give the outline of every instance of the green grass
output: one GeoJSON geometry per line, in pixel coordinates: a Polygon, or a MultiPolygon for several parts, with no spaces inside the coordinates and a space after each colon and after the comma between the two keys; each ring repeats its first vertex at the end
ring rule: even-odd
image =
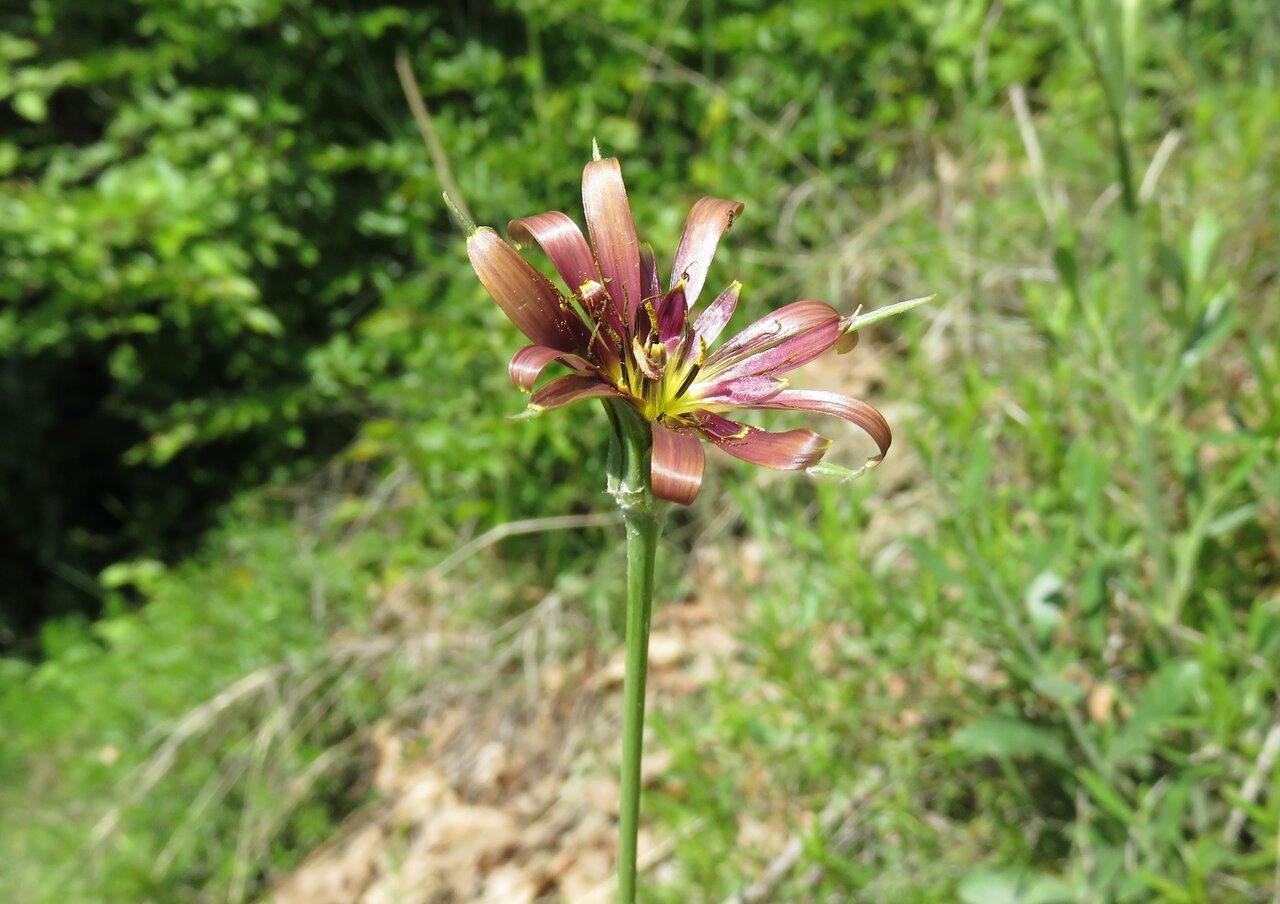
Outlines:
{"type": "MultiPolygon", "coordinates": [[[[927,182],[924,199],[863,242],[864,265],[920,292],[963,284],[898,338],[875,334],[861,351],[886,356],[883,396],[907,402],[897,422],[906,437],[883,472],[857,493],[821,486],[789,495],[746,488],[753,476],[733,474],[740,531],[763,545],[764,580],[740,587],[749,666],[713,689],[700,709],[668,719],[661,736],[677,749],[678,786],[701,789],[698,798],[653,803],[673,827],[703,819],[696,842],[677,849],[682,878],[658,900],[714,899],[742,886],[744,861],[758,871],[778,852],[743,850],[740,825],[783,806],[805,843],[801,860],[770,900],[963,901],[1270,901],[1277,888],[1276,752],[1260,753],[1274,724],[1280,617],[1274,562],[1279,471],[1273,410],[1277,303],[1275,265],[1257,250],[1277,212],[1271,195],[1250,197],[1245,186],[1275,180],[1276,148],[1222,137],[1197,111],[1223,104],[1239,87],[1205,88],[1179,99],[1190,119],[1168,164],[1134,211],[1113,196],[1117,168],[1097,113],[1064,87],[1040,93],[1033,125],[1047,163],[1036,171],[1007,107],[970,111],[941,142],[952,178],[927,182]],[[866,795],[847,832],[800,830],[796,810],[816,814],[843,795],[866,795]],[[1201,182],[1210,171],[1239,174],[1238,183],[1201,182]]],[[[1154,112],[1139,102],[1123,121],[1138,185],[1158,144],[1136,127],[1154,112]]],[[[1256,113],[1273,116],[1274,101],[1258,97],[1256,113]]],[[[798,270],[797,278],[820,282],[825,273],[798,270]]],[[[1257,132],[1247,119],[1235,138],[1257,132]]]]}
{"type": "MultiPolygon", "coordinates": [[[[538,123],[569,122],[583,134],[522,161],[498,141],[498,76],[476,87],[481,119],[439,117],[459,178],[483,220],[498,222],[545,205],[577,213],[574,182],[591,133],[623,156],[642,229],[669,252],[690,199],[709,191],[751,202],[719,254],[710,283],[744,280],[746,315],[804,296],[872,307],[935,291],[935,304],[869,329],[853,357],[816,366],[811,379],[850,390],[886,410],[898,438],[884,466],[850,486],[715,465],[699,504],[675,518],[658,566],[666,600],[711,592],[684,572],[691,549],[714,550],[737,613],[738,660],[700,694],[659,710],[652,738],[674,754],[671,769],[643,804],[660,829],[682,837],[645,901],[720,900],[756,880],[779,852],[750,830],[763,821],[803,841],[769,900],[940,902],[1274,901],[1279,883],[1280,769],[1264,749],[1275,728],[1280,634],[1280,354],[1280,294],[1275,255],[1280,156],[1275,17],[1265,4],[1227,4],[1217,17],[1154,3],[1131,33],[1098,9],[1026,1],[994,17],[987,4],[914,5],[891,23],[867,7],[856,23],[827,21],[824,2],[752,13],[705,3],[651,59],[667,78],[643,83],[640,65],[667,36],[613,4],[584,15],[504,3],[529,26],[520,59],[538,123]],[[840,93],[852,46],[867,71],[840,93]],[[819,814],[849,798],[855,804],[825,827],[819,814]]],[[[248,900],[367,800],[366,732],[436,686],[399,654],[350,659],[351,644],[373,635],[393,588],[413,585],[444,624],[482,628],[503,623],[547,587],[590,614],[599,633],[574,645],[617,642],[610,612],[620,530],[552,532],[508,539],[434,583],[432,568],[475,534],[512,519],[603,510],[603,416],[587,409],[509,423],[520,402],[501,377],[514,337],[481,297],[454,236],[428,231],[419,241],[423,270],[389,287],[384,308],[323,354],[318,371],[335,385],[382,353],[360,434],[344,456],[304,485],[252,491],[229,508],[201,554],[173,568],[143,563],[115,571],[114,613],[95,625],[50,624],[41,664],[1,663],[0,871],[19,902],[248,900]],[[175,733],[184,740],[151,787],[138,783],[175,733]],[[86,845],[103,816],[125,802],[118,830],[86,845]],[[229,687],[246,691],[224,710],[208,705],[229,687]]],[[[853,433],[836,433],[835,459],[852,465],[862,449],[853,433]]],[[[458,54],[463,73],[489,72],[487,47],[458,54]]],[[[405,163],[400,206],[431,180],[405,163]]]]}

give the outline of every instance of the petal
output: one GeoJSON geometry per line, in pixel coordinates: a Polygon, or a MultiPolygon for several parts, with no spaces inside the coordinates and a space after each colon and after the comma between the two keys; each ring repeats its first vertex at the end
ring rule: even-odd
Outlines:
{"type": "Polygon", "coordinates": [[[620,310],[625,312],[624,322],[630,322],[644,295],[640,269],[639,243],[618,160],[614,157],[590,162],[584,170],[583,181],[584,212],[596,259],[607,288],[620,310]]]}
{"type": "Polygon", "coordinates": [[[652,425],[653,442],[651,464],[651,475],[653,490],[657,497],[684,505],[692,504],[701,486],[705,462],[705,454],[698,436],[691,431],[673,429],[655,420],[652,425]]]}
{"type": "Polygon", "coordinates": [[[743,356],[733,363],[716,366],[712,362],[708,363],[706,378],[720,380],[730,379],[735,380],[750,376],[777,376],[798,368],[827,352],[838,342],[842,335],[839,321],[831,320],[813,327],[802,333],[788,337],[773,347],[743,356]]]}
{"type": "Polygon", "coordinates": [[[576,223],[564,213],[553,211],[537,215],[511,220],[507,231],[518,246],[526,246],[531,242],[536,242],[549,257],[564,281],[570,293],[578,294],[583,285],[589,281],[599,281],[600,277],[591,250],[576,223]]]}
{"type": "Polygon", "coordinates": [[[820,461],[831,441],[810,430],[801,429],[775,433],[730,420],[708,411],[698,411],[694,416],[697,427],[706,439],[727,453],[742,460],[762,466],[786,470],[805,470],[820,461]]]}
{"type": "MultiPolygon", "coordinates": [[[[710,356],[704,366],[706,372],[720,371],[750,356],[759,354],[797,337],[801,337],[814,330],[819,330],[816,340],[824,340],[830,332],[830,340],[817,354],[831,347],[839,336],[840,315],[830,306],[820,301],[797,301],[766,316],[747,327],[710,356]]],[[[799,348],[789,347],[788,352],[772,361],[775,366],[781,366],[793,352],[803,355],[810,351],[802,342],[799,348]]]]}
{"type": "Polygon", "coordinates": [[[641,279],[644,298],[651,298],[661,294],[660,281],[657,269],[656,258],[652,246],[645,242],[640,248],[640,257],[641,279]]]}
{"type": "Polygon", "coordinates": [[[529,400],[529,407],[538,411],[556,408],[585,399],[623,397],[622,393],[609,383],[596,376],[566,375],[553,380],[532,394],[529,400]]]}
{"type": "Polygon", "coordinates": [[[659,297],[656,303],[656,312],[659,341],[668,344],[682,336],[688,313],[685,288],[682,283],[677,283],[670,291],[659,297]]]}
{"type": "Polygon", "coordinates": [[[691,307],[696,303],[720,238],[742,211],[744,206],[738,202],[708,197],[703,197],[696,202],[686,220],[681,240],[674,259],[672,277],[672,286],[682,279],[687,281],[686,293],[691,307]]]}
{"type": "Polygon", "coordinates": [[[622,322],[611,298],[601,283],[591,280],[580,286],[578,296],[591,329],[591,337],[589,349],[606,368],[613,369],[623,354],[622,350],[624,330],[622,322]]]}
{"type": "Polygon", "coordinates": [[[765,401],[750,403],[750,407],[760,409],[786,409],[814,411],[842,418],[863,429],[876,443],[879,449],[879,455],[868,458],[868,466],[873,466],[881,461],[891,445],[892,437],[891,429],[885,418],[872,406],[859,400],[833,392],[798,390],[785,390],[765,401]]]}
{"type": "Polygon", "coordinates": [[[509,367],[509,376],[513,383],[520,389],[527,392],[531,390],[543,369],[554,361],[558,361],[568,367],[576,374],[583,376],[599,376],[599,369],[590,362],[577,355],[564,352],[547,346],[529,345],[518,350],[512,358],[509,367]]]}
{"type": "Polygon", "coordinates": [[[688,398],[702,406],[712,407],[720,405],[733,406],[741,406],[759,403],[777,396],[787,385],[786,381],[775,377],[759,376],[750,376],[745,378],[708,383],[695,383],[693,388],[688,392],[688,398]]]}
{"type": "Polygon", "coordinates": [[[564,304],[561,295],[550,282],[492,229],[484,226],[471,234],[467,239],[468,256],[482,284],[514,324],[534,343],[568,351],[574,351],[584,346],[587,336],[580,318],[564,304]]]}
{"type": "Polygon", "coordinates": [[[712,304],[705,308],[694,324],[694,332],[706,348],[713,344],[729,321],[736,308],[742,287],[741,283],[735,281],[718,296],[712,304]]]}

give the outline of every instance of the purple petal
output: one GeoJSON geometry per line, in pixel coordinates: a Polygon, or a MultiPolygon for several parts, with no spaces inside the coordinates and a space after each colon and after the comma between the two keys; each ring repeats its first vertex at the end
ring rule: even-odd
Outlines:
{"type": "Polygon", "coordinates": [[[732,364],[719,364],[709,361],[706,372],[708,380],[735,380],[750,376],[778,376],[800,367],[825,353],[835,345],[842,335],[838,320],[830,320],[785,339],[773,347],[742,356],[732,364]]]}
{"type": "Polygon", "coordinates": [[[706,347],[711,347],[731,318],[736,308],[742,287],[741,283],[735,281],[718,296],[700,315],[694,325],[694,333],[706,347]]]}
{"type": "Polygon", "coordinates": [[[641,279],[643,291],[643,298],[651,298],[661,294],[660,283],[654,251],[650,244],[645,243],[640,246],[640,257],[641,279]]]}
{"type": "Polygon", "coordinates": [[[603,288],[594,257],[579,228],[566,214],[556,211],[510,221],[508,229],[513,239],[522,244],[535,240],[549,256],[570,291],[580,299],[592,323],[611,327],[612,331],[596,329],[589,349],[606,368],[612,368],[618,361],[617,344],[622,333],[622,320],[611,297],[603,288]]]}
{"type": "Polygon", "coordinates": [[[509,376],[513,383],[520,389],[527,392],[531,390],[543,369],[554,361],[558,361],[568,367],[576,374],[584,376],[599,376],[599,369],[590,362],[577,355],[564,352],[547,346],[529,345],[518,350],[512,358],[509,367],[509,376]]]}
{"type": "Polygon", "coordinates": [[[856,399],[832,392],[797,390],[784,390],[768,400],[750,403],[750,407],[761,409],[788,409],[813,411],[842,418],[861,428],[875,441],[879,449],[879,455],[868,458],[868,465],[873,466],[881,461],[891,445],[892,435],[888,422],[873,406],[856,399]]]}
{"type": "Polygon", "coordinates": [[[699,382],[688,394],[690,400],[700,405],[713,406],[719,405],[738,406],[756,404],[776,397],[787,385],[786,381],[774,377],[760,376],[753,376],[732,380],[727,380],[704,384],[699,382]]]}
{"type": "Polygon", "coordinates": [[[720,238],[743,209],[742,203],[709,197],[703,197],[696,202],[686,220],[681,240],[674,259],[672,278],[673,286],[682,279],[687,281],[686,292],[691,307],[695,304],[705,281],[708,270],[720,238]]]}
{"type": "Polygon", "coordinates": [[[655,420],[652,424],[653,442],[652,446],[651,473],[652,487],[657,497],[683,505],[689,505],[695,500],[701,486],[705,462],[705,454],[698,436],[691,431],[683,429],[673,429],[655,420]]]}
{"type": "Polygon", "coordinates": [[[576,223],[566,215],[558,211],[552,211],[538,215],[511,220],[507,231],[518,246],[526,246],[531,242],[536,242],[549,257],[565,283],[570,293],[578,295],[583,285],[589,281],[599,282],[600,278],[591,250],[576,223]]]}
{"type": "Polygon", "coordinates": [[[668,344],[682,336],[688,313],[685,288],[682,284],[677,283],[670,291],[659,297],[656,303],[656,315],[658,323],[658,341],[668,344]]]}
{"type": "Polygon", "coordinates": [[[774,433],[724,418],[712,412],[700,410],[694,414],[696,425],[705,438],[727,453],[742,460],[762,466],[786,470],[805,470],[820,461],[831,441],[810,430],[803,429],[774,433]]]}
{"type": "MultiPolygon", "coordinates": [[[[830,341],[817,354],[831,347],[839,336],[839,314],[830,306],[820,301],[797,301],[763,317],[736,335],[709,357],[704,366],[706,372],[720,371],[748,357],[766,351],[792,339],[819,329],[817,339],[824,339],[831,333],[830,341]]],[[[790,356],[792,348],[771,363],[779,367],[790,356]]],[[[793,350],[800,353],[807,351],[803,348],[793,350]]]]}
{"type": "Polygon", "coordinates": [[[532,394],[529,400],[529,407],[538,410],[546,410],[561,407],[584,399],[622,397],[622,393],[609,383],[595,376],[566,375],[553,380],[532,394]]]}
{"type": "Polygon", "coordinates": [[[550,282],[492,229],[485,227],[477,230],[468,237],[467,245],[469,258],[482,284],[514,324],[534,343],[566,351],[576,351],[584,346],[587,338],[581,319],[563,303],[562,297],[550,282]]]}
{"type": "Polygon", "coordinates": [[[621,356],[624,330],[612,300],[601,283],[590,279],[579,288],[578,298],[585,313],[590,336],[587,348],[597,361],[607,370],[614,370],[621,356]]]}
{"type": "Polygon", "coordinates": [[[624,321],[629,323],[644,296],[644,287],[641,279],[639,245],[634,222],[627,197],[619,163],[615,157],[591,162],[584,169],[583,192],[584,211],[592,246],[607,289],[621,311],[625,312],[624,321]]]}

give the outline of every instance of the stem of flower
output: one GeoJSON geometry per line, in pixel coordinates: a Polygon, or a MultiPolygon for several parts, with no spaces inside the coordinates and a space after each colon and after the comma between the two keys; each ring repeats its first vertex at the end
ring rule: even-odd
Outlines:
{"type": "Polygon", "coordinates": [[[632,904],[636,901],[638,832],[641,788],[641,767],[648,652],[656,549],[660,526],[656,516],[650,513],[626,516],[628,570],[627,575],[626,664],[623,692],[624,696],[618,874],[619,901],[623,904],[632,904]]]}
{"type": "Polygon", "coordinates": [[[635,904],[637,885],[637,850],[641,787],[641,771],[648,651],[657,543],[661,527],[661,512],[652,493],[650,473],[651,434],[649,425],[629,403],[609,401],[605,405],[614,426],[614,440],[609,459],[609,490],[623,512],[627,541],[626,661],[625,665],[618,873],[618,901],[622,904],[635,904]]]}

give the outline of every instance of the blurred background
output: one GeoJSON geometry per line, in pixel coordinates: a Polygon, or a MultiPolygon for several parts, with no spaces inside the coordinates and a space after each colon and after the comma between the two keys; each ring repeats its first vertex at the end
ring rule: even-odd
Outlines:
{"type": "MultiPolygon", "coordinates": [[[[745,282],[741,321],[803,296],[851,310],[937,292],[934,304],[867,330],[855,354],[814,363],[798,381],[866,398],[891,419],[896,443],[884,465],[857,484],[817,483],[712,457],[702,498],[670,519],[660,555],[642,856],[644,901],[1280,902],[1280,382],[1277,226],[1280,221],[1280,7],[1270,0],[800,0],[765,4],[726,0],[502,0],[395,5],[324,0],[35,0],[0,13],[0,897],[11,902],[508,902],[609,900],[617,787],[621,530],[603,493],[606,420],[589,404],[513,423],[524,402],[504,373],[520,337],[478,285],[440,196],[449,188],[482,224],[555,208],[580,219],[580,175],[593,141],[622,160],[639,229],[667,268],[690,204],[705,193],[747,203],[714,264],[708,289],[745,282]]],[[[838,464],[861,462],[868,440],[827,422],[838,464]]]]}

